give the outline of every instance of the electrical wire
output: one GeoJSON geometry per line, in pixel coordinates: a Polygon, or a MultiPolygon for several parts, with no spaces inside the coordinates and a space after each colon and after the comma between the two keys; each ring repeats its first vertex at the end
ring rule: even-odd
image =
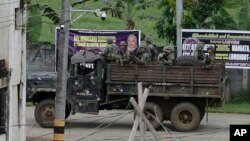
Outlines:
{"type": "Polygon", "coordinates": [[[113,124],[127,115],[133,111],[129,111],[131,112],[128,112],[122,115],[118,118],[116,119],[112,122],[102,128],[98,129],[98,128],[102,126],[105,122],[102,123],[95,128],[96,130],[97,128],[97,130],[91,133],[90,133],[87,135],[76,140],[74,141],[80,141],[87,138],[88,137],[93,135],[105,129],[113,124]]]}
{"type": "Polygon", "coordinates": [[[156,113],[156,112],[155,110],[155,115],[152,114],[148,112],[146,113],[149,114],[152,118],[153,116],[154,120],[156,120],[161,126],[165,131],[165,132],[170,133],[173,135],[172,140],[175,141],[183,141],[179,138],[177,138],[173,131],[172,131],[164,125],[163,124],[159,119],[156,113]]]}
{"type": "Polygon", "coordinates": [[[28,139],[25,140],[27,141],[31,141],[35,139],[38,139],[45,136],[51,135],[55,132],[52,132],[48,133],[38,136],[28,139]]]}
{"type": "MultiPolygon", "coordinates": [[[[85,139],[90,136],[95,134],[103,130],[104,129],[105,129],[113,124],[117,121],[121,119],[127,115],[128,114],[134,111],[130,111],[122,115],[118,118],[112,122],[102,128],[98,129],[100,127],[106,123],[104,122],[102,123],[97,126],[94,130],[97,129],[97,130],[83,137],[76,140],[77,141],[79,141],[85,139]]],[[[130,101],[129,101],[125,109],[126,111],[128,109],[130,105],[130,101]]],[[[120,115],[119,113],[118,117],[120,115]]]]}

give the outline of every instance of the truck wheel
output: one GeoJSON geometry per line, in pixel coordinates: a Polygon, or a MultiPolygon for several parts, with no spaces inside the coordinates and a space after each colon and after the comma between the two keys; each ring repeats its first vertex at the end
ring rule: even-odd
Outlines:
{"type": "MultiPolygon", "coordinates": [[[[45,99],[38,103],[37,107],[35,109],[35,118],[37,122],[41,127],[46,128],[51,128],[53,127],[53,123],[55,115],[55,103],[54,99],[45,99]]],[[[70,114],[70,106],[71,105],[67,104],[65,114],[65,120],[70,114]]]]}
{"type": "Polygon", "coordinates": [[[181,56],[177,58],[175,62],[175,65],[180,66],[201,66],[203,64],[202,61],[198,60],[196,57],[192,56],[181,56]]]}
{"type": "MultiPolygon", "coordinates": [[[[144,113],[147,118],[151,124],[154,128],[154,129],[158,129],[161,126],[159,122],[153,117],[152,116],[153,114],[156,118],[155,113],[156,113],[158,118],[160,122],[163,122],[163,117],[164,119],[163,113],[161,108],[158,104],[151,102],[146,102],[144,108],[144,113]]],[[[136,117],[135,114],[136,116],[136,112],[134,115],[134,119],[136,117]]]]}
{"type": "Polygon", "coordinates": [[[193,104],[188,102],[183,102],[185,103],[180,103],[175,106],[171,112],[170,119],[171,119],[171,123],[177,131],[186,132],[186,131],[190,131],[195,129],[199,126],[201,117],[199,109],[193,104]]]}
{"type": "Polygon", "coordinates": [[[52,128],[53,126],[54,117],[55,107],[55,103],[53,99],[46,99],[42,101],[38,103],[38,104],[35,110],[35,118],[37,122],[41,127],[46,128],[52,128]]]}
{"type": "Polygon", "coordinates": [[[205,114],[205,107],[201,107],[203,108],[199,108],[200,112],[200,121],[204,118],[205,114]]]}

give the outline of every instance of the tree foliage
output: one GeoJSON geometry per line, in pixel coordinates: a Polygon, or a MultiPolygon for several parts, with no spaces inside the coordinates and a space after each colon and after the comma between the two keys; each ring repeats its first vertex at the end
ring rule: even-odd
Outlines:
{"type": "MultiPolygon", "coordinates": [[[[184,4],[184,11],[182,24],[183,28],[192,28],[196,29],[200,28],[225,29],[235,29],[237,25],[234,20],[228,13],[225,9],[223,9],[224,0],[185,0],[183,6],[184,4]]],[[[176,38],[176,9],[175,4],[176,6],[175,0],[162,0],[159,6],[164,8],[161,19],[157,21],[155,29],[156,29],[159,37],[162,38],[166,38],[167,42],[171,43],[170,42],[175,44],[176,38]]]]}
{"type": "Polygon", "coordinates": [[[42,28],[42,23],[47,23],[43,21],[42,17],[46,17],[52,21],[52,23],[50,23],[46,22],[49,24],[57,24],[60,22],[60,18],[56,11],[51,8],[50,6],[46,5],[42,5],[38,3],[34,4],[30,3],[32,2],[27,0],[26,2],[28,6],[27,7],[28,14],[27,19],[27,26],[26,30],[27,34],[27,41],[32,43],[37,42],[40,37],[42,28]]]}
{"type": "Polygon", "coordinates": [[[28,42],[34,43],[35,42],[40,38],[42,27],[42,17],[40,16],[36,16],[34,15],[38,15],[40,14],[40,10],[38,6],[37,5],[33,5],[35,6],[29,7],[29,9],[27,23],[26,28],[27,26],[26,34],[27,32],[27,38],[28,42]]]}
{"type": "Polygon", "coordinates": [[[136,28],[135,19],[136,12],[139,10],[143,10],[149,7],[153,6],[154,3],[158,1],[150,0],[113,0],[108,0],[104,2],[106,6],[101,9],[105,11],[111,13],[112,17],[115,17],[124,20],[126,24],[124,29],[131,30],[136,28]]]}

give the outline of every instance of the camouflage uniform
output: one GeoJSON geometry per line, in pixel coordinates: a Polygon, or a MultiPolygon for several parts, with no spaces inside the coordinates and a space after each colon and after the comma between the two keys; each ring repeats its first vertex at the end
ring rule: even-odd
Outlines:
{"type": "Polygon", "coordinates": [[[202,62],[205,58],[205,54],[203,52],[204,44],[205,43],[202,42],[198,43],[198,44],[194,53],[194,56],[197,57],[198,60],[202,60],[202,62]]]}
{"type": "Polygon", "coordinates": [[[210,54],[209,52],[204,61],[205,66],[203,67],[206,69],[212,69],[214,66],[215,62],[214,47],[213,46],[209,46],[207,49],[207,50],[211,50],[210,54]]]}
{"type": "Polygon", "coordinates": [[[132,55],[132,61],[136,63],[136,64],[140,64],[145,65],[149,63],[151,59],[150,56],[149,51],[145,43],[142,43],[140,46],[139,51],[139,55],[137,56],[132,55]]]}
{"type": "Polygon", "coordinates": [[[120,48],[119,52],[118,50],[117,53],[117,62],[124,63],[129,63],[130,61],[130,54],[128,50],[127,52],[127,45],[125,41],[121,41],[119,45],[121,47],[121,46],[125,46],[125,48],[123,49],[120,48]]]}
{"type": "Polygon", "coordinates": [[[174,53],[173,47],[172,47],[167,46],[163,48],[163,52],[158,55],[158,61],[163,64],[166,65],[170,66],[174,64],[174,59],[175,59],[174,55],[173,51],[174,53]],[[166,51],[168,50],[172,51],[170,52],[166,51]]]}
{"type": "Polygon", "coordinates": [[[108,63],[115,62],[116,58],[116,47],[113,43],[113,39],[112,38],[108,38],[107,41],[108,44],[105,50],[101,55],[104,57],[105,57],[105,58],[108,63]]]}
{"type": "Polygon", "coordinates": [[[149,52],[151,60],[155,60],[154,59],[157,54],[157,51],[153,44],[152,45],[152,40],[150,36],[149,36],[145,38],[145,41],[147,45],[147,49],[148,48],[150,52],[149,52]]]}

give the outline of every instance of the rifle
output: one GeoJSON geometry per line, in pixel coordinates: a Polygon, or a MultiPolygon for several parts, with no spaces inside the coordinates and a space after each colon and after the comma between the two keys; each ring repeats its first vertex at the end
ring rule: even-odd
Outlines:
{"type": "Polygon", "coordinates": [[[166,61],[169,54],[168,53],[164,53],[162,57],[160,59],[161,62],[164,58],[166,61]]]}

